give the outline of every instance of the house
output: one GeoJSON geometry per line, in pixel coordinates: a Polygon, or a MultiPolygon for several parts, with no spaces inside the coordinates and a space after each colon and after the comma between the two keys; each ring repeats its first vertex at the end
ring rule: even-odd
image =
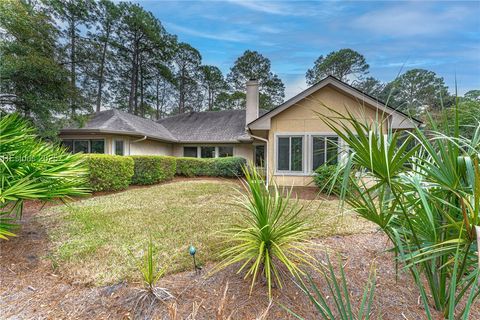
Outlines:
{"type": "Polygon", "coordinates": [[[259,110],[259,97],[258,82],[253,80],[247,83],[247,95],[246,110],[230,110],[214,112],[194,112],[168,117],[156,122],[116,110],[106,110],[93,115],[84,126],[64,128],[59,132],[63,143],[74,152],[115,154],[120,155],[162,155],[205,158],[239,156],[266,168],[268,179],[274,179],[279,185],[294,185],[303,186],[311,183],[311,175],[315,168],[328,161],[337,162],[344,144],[319,117],[318,113],[328,116],[330,112],[325,106],[342,114],[349,112],[367,122],[382,120],[387,124],[388,129],[397,130],[410,130],[419,125],[420,121],[413,119],[405,114],[389,107],[380,101],[331,76],[329,76],[275,108],[267,112],[259,110]]]}

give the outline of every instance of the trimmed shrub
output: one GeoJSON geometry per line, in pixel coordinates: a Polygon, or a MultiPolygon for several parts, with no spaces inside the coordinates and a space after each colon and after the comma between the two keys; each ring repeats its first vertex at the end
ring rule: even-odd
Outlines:
{"type": "Polygon", "coordinates": [[[246,164],[246,159],[239,157],[228,157],[220,158],[202,159],[196,158],[182,157],[180,158],[176,158],[177,165],[176,170],[177,175],[185,176],[189,177],[200,176],[229,177],[242,176],[242,165],[246,164]]]}
{"type": "Polygon", "coordinates": [[[131,157],[100,154],[89,154],[84,155],[88,170],[89,186],[94,191],[116,191],[126,189],[129,185],[134,172],[134,162],[131,157]]]}
{"type": "Polygon", "coordinates": [[[132,178],[132,184],[136,184],[143,185],[153,184],[173,179],[176,171],[176,162],[175,158],[167,156],[130,156],[134,161],[134,174],[132,178]]]}
{"type": "Polygon", "coordinates": [[[223,158],[209,159],[211,163],[211,175],[221,177],[234,177],[243,176],[242,166],[246,165],[246,160],[241,157],[225,157],[223,158]]]}
{"type": "MultiPolygon", "coordinates": [[[[337,167],[336,165],[322,165],[316,169],[313,178],[315,185],[319,188],[324,192],[328,193],[332,185],[335,174],[337,167]]],[[[331,191],[331,193],[335,194],[339,194],[341,190],[341,180],[338,176],[331,191]]]]}

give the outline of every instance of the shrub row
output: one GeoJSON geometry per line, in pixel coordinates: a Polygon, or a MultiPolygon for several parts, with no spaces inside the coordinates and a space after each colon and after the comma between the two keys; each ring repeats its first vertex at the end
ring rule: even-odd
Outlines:
{"type": "Polygon", "coordinates": [[[126,157],[113,155],[95,154],[84,155],[88,170],[89,186],[92,191],[116,191],[126,189],[129,185],[134,172],[134,160],[130,157],[126,157]]]}
{"type": "Polygon", "coordinates": [[[328,193],[330,191],[330,187],[333,194],[339,194],[341,190],[341,177],[337,177],[332,188],[332,185],[337,167],[336,165],[322,165],[316,169],[313,178],[314,184],[324,192],[328,193]]]}
{"type": "Polygon", "coordinates": [[[134,163],[134,174],[132,178],[132,184],[136,184],[143,185],[153,184],[173,179],[176,171],[176,162],[174,157],[160,156],[132,156],[134,163]]]}
{"type": "Polygon", "coordinates": [[[189,177],[200,176],[227,177],[237,177],[242,175],[242,166],[246,164],[246,159],[239,157],[233,157],[217,158],[205,159],[182,157],[184,158],[176,158],[176,174],[189,177]]]}
{"type": "Polygon", "coordinates": [[[246,163],[245,159],[238,157],[215,158],[211,159],[185,158],[179,158],[164,156],[121,156],[97,154],[88,154],[84,156],[88,168],[89,186],[92,191],[116,191],[125,189],[131,184],[148,185],[170,180],[174,177],[175,174],[190,177],[201,176],[224,177],[234,177],[242,175],[242,166],[246,163]]]}

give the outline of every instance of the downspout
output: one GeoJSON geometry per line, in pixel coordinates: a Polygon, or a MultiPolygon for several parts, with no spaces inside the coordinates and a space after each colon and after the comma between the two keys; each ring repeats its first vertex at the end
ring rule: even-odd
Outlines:
{"type": "Polygon", "coordinates": [[[131,143],[135,143],[143,141],[147,139],[147,136],[145,136],[137,140],[131,141],[131,143]]]}
{"type": "Polygon", "coordinates": [[[268,139],[263,138],[252,134],[251,133],[250,128],[249,130],[250,136],[253,138],[257,139],[266,143],[266,153],[265,157],[266,183],[267,187],[269,184],[269,147],[268,149],[269,144],[268,139]]]}

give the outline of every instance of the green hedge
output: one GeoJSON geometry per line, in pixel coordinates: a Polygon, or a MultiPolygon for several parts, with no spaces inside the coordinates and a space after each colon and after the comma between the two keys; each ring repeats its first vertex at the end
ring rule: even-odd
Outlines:
{"type": "Polygon", "coordinates": [[[199,176],[230,177],[236,177],[242,175],[242,166],[246,164],[246,159],[239,157],[234,157],[216,158],[206,159],[183,157],[176,158],[176,174],[178,175],[190,177],[199,176]]]}
{"type": "MultiPolygon", "coordinates": [[[[329,192],[332,185],[333,180],[337,167],[336,165],[322,165],[315,170],[315,174],[313,175],[313,179],[316,186],[320,188],[324,192],[329,192]]],[[[337,177],[334,185],[331,191],[331,193],[335,194],[339,194],[341,190],[341,177],[337,177]]]]}
{"type": "Polygon", "coordinates": [[[143,185],[153,184],[173,179],[176,171],[176,161],[174,157],[162,156],[130,156],[134,161],[134,174],[132,178],[132,184],[136,184],[143,185]]]}
{"type": "Polygon", "coordinates": [[[84,155],[88,170],[89,185],[92,191],[116,191],[126,189],[131,182],[131,179],[134,173],[134,160],[130,157],[118,156],[114,155],[94,154],[87,154],[89,155],[84,155]]]}

